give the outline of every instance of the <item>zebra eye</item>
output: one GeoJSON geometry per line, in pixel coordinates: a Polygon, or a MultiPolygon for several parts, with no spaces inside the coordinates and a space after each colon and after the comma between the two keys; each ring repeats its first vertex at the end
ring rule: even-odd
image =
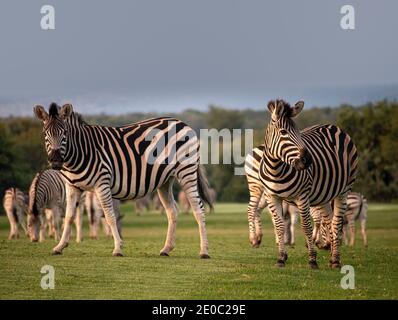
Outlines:
{"type": "Polygon", "coordinates": [[[280,130],[280,133],[283,135],[287,135],[287,131],[285,129],[281,129],[283,130],[280,130]]]}

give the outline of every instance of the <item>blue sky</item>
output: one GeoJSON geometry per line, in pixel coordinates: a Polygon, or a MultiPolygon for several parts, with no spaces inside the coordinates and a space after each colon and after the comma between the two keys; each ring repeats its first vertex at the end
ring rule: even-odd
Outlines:
{"type": "Polygon", "coordinates": [[[263,108],[267,100],[277,97],[293,100],[304,99],[308,105],[336,105],[343,102],[360,103],[370,100],[398,97],[398,42],[395,37],[398,30],[398,2],[393,0],[367,1],[348,1],[355,9],[356,29],[347,31],[340,29],[340,9],[347,1],[322,1],[312,0],[292,1],[178,0],[104,1],[94,0],[76,1],[2,0],[0,4],[0,116],[30,114],[34,103],[48,105],[52,100],[61,103],[69,100],[82,113],[118,113],[140,111],[176,112],[188,108],[205,109],[210,103],[233,108],[263,108]],[[55,7],[55,30],[43,31],[40,27],[40,9],[45,3],[55,7]]]}

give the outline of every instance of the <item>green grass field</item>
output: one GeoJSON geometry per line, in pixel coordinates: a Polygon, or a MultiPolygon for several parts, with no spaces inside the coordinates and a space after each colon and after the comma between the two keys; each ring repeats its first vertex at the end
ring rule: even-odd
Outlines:
{"type": "MultiPolygon", "coordinates": [[[[51,250],[55,243],[51,238],[43,243],[31,243],[25,238],[14,241],[7,240],[8,224],[6,217],[0,216],[0,299],[398,299],[398,205],[373,204],[369,206],[368,219],[369,248],[363,248],[358,230],[356,248],[342,247],[342,263],[354,266],[356,285],[355,290],[344,290],[340,287],[341,273],[328,267],[328,252],[318,251],[319,270],[310,270],[307,266],[307,255],[302,231],[298,229],[296,247],[289,249],[289,259],[284,270],[275,267],[277,253],[269,215],[263,215],[265,235],[262,246],[258,249],[251,248],[248,241],[248,235],[245,204],[220,204],[216,206],[216,214],[206,216],[211,259],[199,260],[199,237],[196,223],[192,215],[179,215],[176,247],[169,257],[159,257],[159,250],[163,247],[167,226],[166,217],[153,211],[138,217],[133,212],[129,203],[121,207],[125,215],[123,232],[125,257],[112,257],[113,241],[103,236],[97,241],[86,238],[81,244],[71,243],[62,256],[51,256],[51,250]],[[40,270],[43,265],[52,265],[55,269],[55,290],[43,290],[40,285],[41,275],[40,270]]],[[[85,235],[89,232],[85,223],[85,235]]]]}

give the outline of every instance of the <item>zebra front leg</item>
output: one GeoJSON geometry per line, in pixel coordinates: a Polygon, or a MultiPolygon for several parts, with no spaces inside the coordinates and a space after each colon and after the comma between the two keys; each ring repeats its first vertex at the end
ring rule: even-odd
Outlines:
{"type": "MultiPolygon", "coordinates": [[[[46,230],[48,226],[50,223],[50,221],[45,217],[41,214],[39,216],[40,225],[39,236],[39,242],[44,242],[45,240],[46,234],[46,230]]],[[[46,211],[47,213],[47,210],[46,211]]]]}
{"type": "Polygon", "coordinates": [[[57,207],[52,210],[52,225],[54,237],[55,241],[59,241],[62,228],[61,227],[61,219],[62,221],[61,213],[63,209],[59,207],[57,207]]]}
{"type": "Polygon", "coordinates": [[[346,194],[343,194],[334,199],[334,206],[332,224],[332,228],[331,251],[331,256],[330,263],[331,267],[339,269],[341,268],[340,253],[339,249],[342,236],[343,222],[345,212],[347,207],[346,202],[346,194]]]}
{"type": "Polygon", "coordinates": [[[71,226],[73,224],[76,213],[76,207],[77,203],[80,198],[81,194],[80,190],[66,183],[66,212],[64,222],[64,226],[61,239],[56,247],[53,248],[53,254],[56,255],[62,254],[63,249],[68,246],[69,238],[70,238],[71,226]]]}
{"type": "Polygon", "coordinates": [[[349,246],[354,246],[355,244],[355,220],[351,221],[350,221],[348,225],[349,226],[350,236],[349,246]]]}
{"type": "Polygon", "coordinates": [[[313,269],[319,269],[316,260],[317,252],[316,252],[313,240],[313,233],[311,221],[310,208],[308,196],[304,196],[296,202],[299,210],[301,221],[301,226],[303,230],[306,237],[306,241],[308,250],[309,260],[309,266],[313,269]]]}
{"type": "Polygon", "coordinates": [[[169,256],[169,254],[173,249],[175,245],[175,238],[176,232],[177,218],[178,212],[175,203],[172,191],[173,179],[171,179],[164,185],[158,189],[158,193],[159,199],[165,209],[167,215],[168,223],[168,227],[166,239],[164,246],[161,250],[160,253],[161,256],[169,256]]]}
{"type": "Polygon", "coordinates": [[[83,224],[83,207],[82,203],[79,203],[78,207],[77,205],[76,214],[75,224],[76,230],[76,242],[78,243],[82,242],[83,238],[82,226],[83,224]]]}
{"type": "Polygon", "coordinates": [[[275,231],[277,238],[277,242],[279,254],[276,266],[280,267],[284,267],[287,259],[287,253],[285,249],[284,237],[285,235],[285,225],[284,221],[282,217],[283,212],[282,211],[282,202],[279,198],[269,197],[267,199],[269,212],[271,213],[275,231]]]}
{"type": "Polygon", "coordinates": [[[250,189],[250,197],[249,204],[247,210],[248,221],[249,227],[249,241],[253,248],[258,248],[260,244],[262,239],[261,220],[259,222],[258,219],[260,219],[259,212],[259,206],[260,198],[262,194],[262,191],[258,189],[250,189]]]}
{"type": "Polygon", "coordinates": [[[291,215],[290,232],[291,235],[290,244],[291,247],[294,247],[295,243],[295,226],[297,219],[297,215],[296,211],[293,211],[291,215]]]}
{"type": "Polygon", "coordinates": [[[114,241],[114,245],[113,256],[124,256],[121,249],[122,245],[122,241],[119,234],[117,226],[117,221],[116,216],[114,211],[112,195],[109,187],[103,187],[101,188],[96,188],[95,193],[100,203],[104,213],[106,222],[108,225],[112,234],[114,241]]]}
{"type": "Polygon", "coordinates": [[[364,220],[360,220],[361,232],[363,243],[364,247],[367,247],[368,246],[367,242],[366,227],[366,219],[362,219],[364,220]]]}
{"type": "Polygon", "coordinates": [[[19,209],[17,212],[18,220],[18,224],[23,230],[25,234],[26,235],[28,236],[27,224],[26,223],[24,212],[22,209],[19,209]]]}

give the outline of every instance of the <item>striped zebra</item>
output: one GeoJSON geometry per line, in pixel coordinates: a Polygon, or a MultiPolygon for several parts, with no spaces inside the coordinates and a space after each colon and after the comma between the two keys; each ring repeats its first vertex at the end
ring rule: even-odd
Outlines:
{"type": "MultiPolygon", "coordinates": [[[[89,232],[90,238],[94,239],[98,239],[98,232],[100,221],[102,222],[103,229],[106,236],[111,236],[111,231],[109,226],[105,220],[104,213],[97,197],[94,192],[87,191],[85,194],[85,205],[87,213],[89,224],[89,232]]],[[[117,222],[117,226],[120,236],[121,234],[121,219],[122,217],[120,213],[120,201],[116,199],[113,199],[113,206],[117,222]]]]}
{"type": "Polygon", "coordinates": [[[157,190],[168,217],[168,229],[165,244],[159,253],[166,257],[174,247],[177,216],[177,210],[172,191],[172,186],[175,179],[179,182],[188,197],[199,227],[200,239],[200,257],[209,259],[203,200],[211,205],[211,201],[208,195],[208,184],[204,169],[199,163],[199,142],[194,130],[180,120],[168,117],[163,117],[145,120],[137,123],[118,127],[109,127],[86,124],[80,115],[73,112],[72,104],[66,104],[60,108],[52,102],[48,114],[42,106],[35,106],[34,111],[38,119],[42,121],[48,160],[53,168],[60,170],[66,181],[67,205],[64,230],[60,242],[53,250],[53,254],[60,254],[67,245],[70,232],[70,225],[75,217],[76,201],[83,190],[94,191],[98,197],[113,235],[114,241],[113,256],[122,256],[122,242],[117,227],[112,198],[123,200],[139,198],[157,190]]]}
{"type": "MultiPolygon", "coordinates": [[[[28,230],[29,236],[32,242],[45,241],[46,227],[49,227],[49,236],[53,235],[57,242],[60,238],[60,234],[62,222],[62,218],[65,214],[66,196],[65,184],[58,170],[47,169],[36,174],[31,184],[29,191],[28,222],[28,230]]],[[[82,237],[82,209],[81,204],[77,203],[79,210],[76,221],[76,228],[77,230],[76,241],[81,243],[82,237]]]]}
{"type": "Polygon", "coordinates": [[[362,194],[355,192],[350,192],[347,197],[347,209],[346,213],[344,217],[344,230],[343,235],[346,245],[355,246],[355,223],[357,219],[360,224],[363,243],[364,246],[367,247],[366,223],[367,221],[367,212],[368,206],[366,198],[362,194]],[[348,228],[350,232],[349,243],[348,241],[348,228]]]}
{"type": "Polygon", "coordinates": [[[8,239],[15,239],[19,238],[19,226],[27,233],[25,218],[26,211],[27,207],[27,197],[22,191],[17,188],[12,188],[6,189],[3,201],[3,206],[7,215],[10,225],[10,231],[8,239]]]}
{"type": "Polygon", "coordinates": [[[318,268],[316,260],[316,252],[312,238],[313,234],[310,213],[310,206],[318,207],[331,235],[331,254],[330,265],[334,268],[340,268],[340,262],[339,241],[342,235],[343,217],[346,210],[346,203],[347,193],[352,189],[356,176],[358,161],[356,148],[350,137],[339,128],[333,125],[317,125],[300,131],[293,120],[302,110],[305,102],[299,101],[292,107],[282,99],[268,102],[268,108],[271,114],[271,120],[267,127],[264,140],[264,149],[259,168],[259,177],[264,187],[268,207],[273,217],[279,240],[278,245],[279,255],[276,266],[283,267],[287,258],[287,254],[283,240],[284,232],[284,223],[282,219],[282,200],[297,206],[301,217],[301,225],[305,234],[309,258],[309,267],[318,268]],[[330,203],[333,199],[334,205],[334,218],[330,219],[331,208],[330,203]]]}

